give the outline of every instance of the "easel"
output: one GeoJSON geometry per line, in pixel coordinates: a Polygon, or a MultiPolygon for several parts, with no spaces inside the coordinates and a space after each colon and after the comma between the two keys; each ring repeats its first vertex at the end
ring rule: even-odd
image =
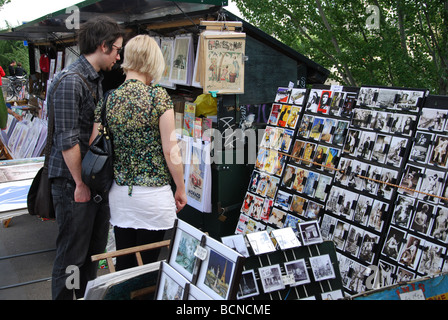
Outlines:
{"type": "MultiPolygon", "coordinates": [[[[98,261],[105,259],[107,263],[110,273],[116,272],[112,259],[116,257],[132,254],[135,254],[137,261],[138,266],[142,266],[143,264],[141,253],[145,251],[169,247],[171,240],[164,240],[164,241],[152,243],[124,249],[114,251],[96,255],[92,255],[91,259],[93,262],[98,261]]],[[[133,299],[150,294],[155,293],[156,286],[152,286],[145,288],[131,292],[130,298],[133,299]]]]}

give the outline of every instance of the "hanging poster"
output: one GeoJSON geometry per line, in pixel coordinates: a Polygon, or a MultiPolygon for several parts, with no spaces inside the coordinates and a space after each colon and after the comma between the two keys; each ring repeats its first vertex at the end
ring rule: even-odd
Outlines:
{"type": "Polygon", "coordinates": [[[227,94],[244,93],[244,71],[245,37],[245,33],[223,33],[221,34],[206,34],[202,39],[204,45],[201,46],[203,55],[203,62],[202,75],[204,93],[211,91],[217,91],[221,94],[227,94]]]}

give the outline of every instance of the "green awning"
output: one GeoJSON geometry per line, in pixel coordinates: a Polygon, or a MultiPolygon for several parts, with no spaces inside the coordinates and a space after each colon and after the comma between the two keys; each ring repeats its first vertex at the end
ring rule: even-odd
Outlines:
{"type": "MultiPolygon", "coordinates": [[[[217,6],[225,6],[228,4],[227,0],[185,0],[181,1],[173,0],[86,0],[75,5],[79,8],[80,18],[80,24],[92,17],[100,15],[107,15],[113,18],[121,24],[129,24],[135,21],[143,21],[157,18],[166,17],[205,11],[217,6]]],[[[38,19],[8,30],[0,31],[0,40],[16,40],[39,41],[48,39],[48,34],[52,33],[61,38],[74,34],[76,30],[68,29],[65,22],[72,12],[66,13],[66,8],[58,11],[48,14],[38,19]]]]}

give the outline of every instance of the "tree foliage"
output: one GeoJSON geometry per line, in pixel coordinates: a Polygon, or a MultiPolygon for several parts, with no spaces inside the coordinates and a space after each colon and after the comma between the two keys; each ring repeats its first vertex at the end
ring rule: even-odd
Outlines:
{"type": "MultiPolygon", "coordinates": [[[[28,48],[24,46],[23,41],[7,40],[9,41],[4,40],[0,40],[0,64],[8,76],[8,67],[10,63],[14,60],[22,63],[22,66],[26,71],[29,75],[29,59],[28,48]]],[[[0,11],[3,6],[12,0],[0,0],[0,11]]],[[[7,23],[8,27],[10,25],[7,23]]]]}
{"type": "Polygon", "coordinates": [[[256,26],[332,71],[331,77],[341,84],[353,86],[370,85],[380,85],[431,89],[434,94],[447,94],[448,88],[448,0],[432,0],[426,1],[408,0],[291,0],[234,0],[244,18],[256,26]]]}

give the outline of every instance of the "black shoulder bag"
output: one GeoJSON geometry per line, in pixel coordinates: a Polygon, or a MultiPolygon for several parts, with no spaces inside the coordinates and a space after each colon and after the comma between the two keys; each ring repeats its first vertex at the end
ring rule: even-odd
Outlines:
{"type": "Polygon", "coordinates": [[[90,146],[88,151],[82,161],[82,181],[98,194],[94,198],[95,202],[100,202],[104,196],[106,196],[112,184],[114,175],[113,170],[113,150],[112,139],[107,125],[106,116],[106,107],[107,99],[111,91],[107,91],[103,100],[101,112],[101,125],[99,129],[99,133],[90,146]]]}
{"type": "MultiPolygon", "coordinates": [[[[54,106],[50,99],[47,101],[48,107],[48,129],[46,145],[44,151],[45,158],[43,167],[39,170],[33,180],[27,195],[27,207],[29,215],[36,215],[44,218],[51,219],[55,219],[55,213],[53,205],[53,201],[51,191],[51,183],[48,176],[48,167],[49,159],[52,147],[54,128],[54,106]]],[[[80,73],[63,71],[63,74],[55,84],[52,91],[55,91],[65,76],[76,74],[88,85],[87,81],[85,79],[80,73]]]]}

